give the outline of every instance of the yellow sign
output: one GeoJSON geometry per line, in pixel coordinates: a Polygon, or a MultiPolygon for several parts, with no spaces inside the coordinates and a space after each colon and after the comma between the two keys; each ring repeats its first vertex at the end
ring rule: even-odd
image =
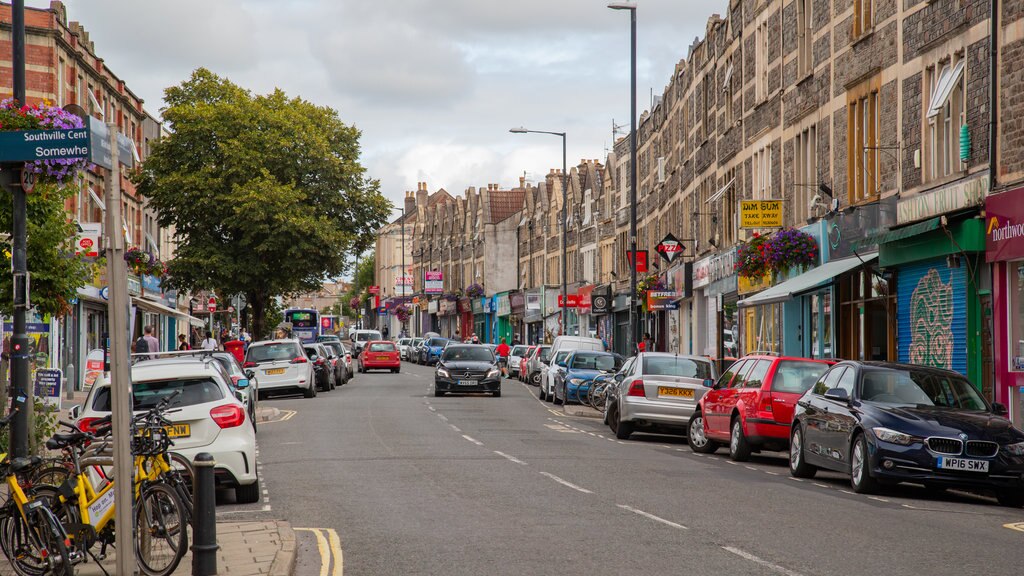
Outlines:
{"type": "Polygon", "coordinates": [[[742,200],[740,203],[740,224],[741,228],[777,228],[783,226],[783,200],[742,200]]]}
{"type": "Polygon", "coordinates": [[[750,278],[740,275],[738,277],[738,284],[737,293],[741,295],[764,290],[772,285],[772,276],[770,272],[768,272],[761,278],[750,278]]]}

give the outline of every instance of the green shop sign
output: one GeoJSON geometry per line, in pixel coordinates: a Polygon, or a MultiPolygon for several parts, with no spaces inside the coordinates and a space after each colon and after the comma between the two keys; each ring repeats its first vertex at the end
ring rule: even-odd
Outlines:
{"type": "Polygon", "coordinates": [[[28,162],[42,160],[86,158],[90,156],[90,132],[84,128],[77,129],[62,129],[19,131],[0,131],[0,162],[28,162]]]}

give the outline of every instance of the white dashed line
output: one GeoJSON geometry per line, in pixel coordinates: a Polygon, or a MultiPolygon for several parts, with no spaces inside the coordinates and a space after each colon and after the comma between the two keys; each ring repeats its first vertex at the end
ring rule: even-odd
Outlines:
{"type": "Polygon", "coordinates": [[[825,484],[817,483],[815,481],[814,485],[823,488],[830,488],[830,486],[825,484]]]}
{"type": "Polygon", "coordinates": [[[733,465],[738,465],[737,462],[730,460],[728,460],[724,461],[728,464],[733,465]]]}
{"type": "Polygon", "coordinates": [[[549,478],[553,480],[558,483],[577,491],[587,494],[592,494],[591,491],[569,482],[553,474],[546,472],[540,472],[540,474],[549,478]]]}
{"type": "Polygon", "coordinates": [[[779,476],[779,473],[774,472],[770,471],[763,471],[767,474],[775,476],[779,476]]]}
{"type": "Polygon", "coordinates": [[[527,465],[526,463],[512,456],[499,451],[494,451],[494,453],[512,462],[522,465],[527,465]]]}
{"type": "Polygon", "coordinates": [[[456,426],[453,424],[449,424],[450,427],[456,432],[461,432],[461,429],[456,426]]]}
{"type": "Polygon", "coordinates": [[[851,491],[843,489],[840,489],[841,492],[847,494],[851,495],[855,495],[855,493],[851,491]]]}
{"type": "Polygon", "coordinates": [[[467,440],[479,446],[483,446],[483,443],[469,436],[464,434],[462,437],[467,440]]]}
{"type": "Polygon", "coordinates": [[[447,422],[448,420],[448,418],[442,414],[437,414],[438,417],[443,421],[447,422]]]}
{"type": "Polygon", "coordinates": [[[804,482],[804,480],[799,478],[792,477],[788,477],[788,479],[793,481],[800,482],[804,482]]]}
{"type": "Polygon", "coordinates": [[[629,511],[644,517],[677,529],[688,530],[686,526],[670,521],[652,514],[621,504],[616,504],[620,508],[629,511]]]}
{"type": "Polygon", "coordinates": [[[734,547],[728,546],[722,546],[723,549],[731,553],[775,571],[786,576],[801,576],[800,574],[786,568],[762,559],[754,555],[734,547]]]}
{"type": "Polygon", "coordinates": [[[428,409],[433,412],[436,412],[436,408],[432,406],[428,406],[428,409]]]}
{"type": "Polygon", "coordinates": [[[745,468],[746,468],[753,471],[757,471],[758,469],[752,466],[745,466],[745,468]]]}
{"type": "Polygon", "coordinates": [[[891,501],[890,500],[874,496],[868,496],[868,498],[874,500],[887,503],[891,501]]]}

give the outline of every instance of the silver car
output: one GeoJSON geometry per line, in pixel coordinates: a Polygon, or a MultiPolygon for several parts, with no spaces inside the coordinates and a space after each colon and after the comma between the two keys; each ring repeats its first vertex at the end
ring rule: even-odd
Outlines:
{"type": "Polygon", "coordinates": [[[313,365],[309,361],[300,342],[293,339],[283,339],[257,342],[250,345],[246,353],[244,368],[253,370],[259,379],[260,385],[260,398],[273,391],[302,392],[307,399],[317,396],[317,388],[313,365]]]}
{"type": "Polygon", "coordinates": [[[549,355],[551,346],[545,345],[538,348],[530,357],[527,363],[527,373],[522,377],[529,385],[539,386],[541,382],[542,368],[546,365],[549,360],[549,355]]]}
{"type": "Polygon", "coordinates": [[[699,401],[718,376],[714,364],[708,357],[652,352],[639,354],[629,359],[614,377],[615,382],[605,415],[605,421],[620,440],[628,439],[634,431],[685,434],[687,424],[699,401]]]}
{"type": "Polygon", "coordinates": [[[530,346],[522,345],[517,345],[511,348],[508,360],[508,364],[509,376],[518,376],[520,365],[520,361],[523,355],[529,351],[530,346]]]}

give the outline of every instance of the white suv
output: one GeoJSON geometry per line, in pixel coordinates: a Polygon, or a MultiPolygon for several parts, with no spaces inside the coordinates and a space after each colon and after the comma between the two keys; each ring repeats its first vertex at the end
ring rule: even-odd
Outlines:
{"type": "MultiPolygon", "coordinates": [[[[179,393],[169,404],[170,411],[164,416],[174,424],[167,430],[174,443],[171,450],[193,460],[198,453],[209,452],[216,462],[215,477],[218,485],[235,489],[237,503],[254,503],[260,500],[261,494],[256,467],[256,444],[255,431],[245,406],[235,395],[231,382],[225,380],[224,372],[214,358],[181,357],[141,362],[132,367],[131,374],[135,413],[143,413],[171,394],[179,393]]],[[[106,378],[99,378],[90,391],[75,423],[82,429],[90,430],[95,420],[109,416],[111,412],[111,388],[106,378]]]]}
{"type": "Polygon", "coordinates": [[[317,395],[316,382],[313,365],[309,361],[299,340],[289,339],[256,342],[250,345],[246,353],[244,368],[254,370],[260,382],[259,394],[261,398],[270,391],[301,391],[306,398],[312,398],[317,395]]]}
{"type": "Polygon", "coordinates": [[[352,344],[352,350],[353,356],[358,357],[363,348],[367,342],[384,340],[384,339],[380,331],[374,330],[352,330],[350,333],[352,344]]]}

